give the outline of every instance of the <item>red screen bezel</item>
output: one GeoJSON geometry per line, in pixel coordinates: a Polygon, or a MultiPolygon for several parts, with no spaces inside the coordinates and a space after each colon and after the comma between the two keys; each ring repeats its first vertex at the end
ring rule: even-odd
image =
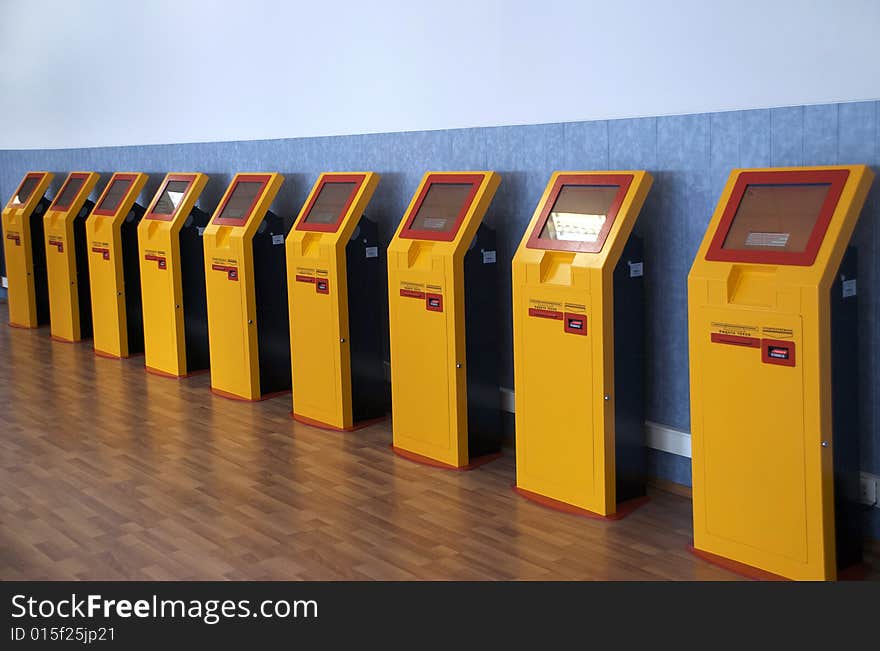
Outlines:
{"type": "Polygon", "coordinates": [[[120,207],[124,204],[135,187],[137,178],[137,174],[133,173],[115,173],[105,187],[97,201],[91,214],[105,216],[113,216],[118,214],[120,207]],[[105,196],[113,185],[117,180],[126,181],[130,181],[128,189],[117,205],[113,210],[101,209],[98,208],[104,200],[105,196]]]}
{"type": "MultiPolygon", "coordinates": [[[[14,194],[10,199],[9,204],[11,206],[25,206],[33,194],[33,190],[26,201],[22,203],[15,203],[14,200],[19,194],[22,187],[29,178],[37,178],[37,186],[47,174],[38,172],[36,173],[32,172],[26,174],[22,179],[14,194]]],[[[36,189],[35,185],[34,192],[36,189]]]]}
{"type": "Polygon", "coordinates": [[[413,207],[405,219],[405,226],[401,231],[399,237],[404,238],[446,242],[453,241],[457,235],[465,218],[473,203],[479,189],[487,176],[483,174],[465,174],[437,173],[428,175],[413,207]],[[471,191],[456,219],[451,229],[444,231],[428,231],[411,229],[412,225],[430,188],[435,184],[469,184],[473,185],[471,191]]]}
{"type": "Polygon", "coordinates": [[[250,218],[256,206],[264,194],[271,179],[271,174],[243,174],[235,177],[227,190],[222,203],[215,212],[216,217],[213,218],[211,223],[215,225],[240,227],[245,225],[250,218]],[[233,194],[239,182],[258,182],[262,184],[260,191],[256,194],[253,202],[245,214],[239,218],[224,218],[220,217],[233,194]]]}
{"type": "Polygon", "coordinates": [[[296,226],[296,230],[301,231],[324,232],[337,232],[343,220],[349,211],[366,178],[365,174],[333,174],[323,176],[320,180],[317,188],[305,208],[296,226]],[[325,185],[336,183],[352,183],[356,184],[349,197],[347,202],[334,223],[328,224],[313,224],[307,223],[308,217],[325,185]]]}
{"type": "Polygon", "coordinates": [[[736,262],[809,266],[813,264],[817,256],[849,175],[849,169],[830,169],[828,170],[792,170],[741,172],[737,178],[705,257],[709,261],[736,262]],[[804,251],[798,252],[767,251],[763,250],[747,251],[722,248],[746,190],[751,185],[815,185],[818,184],[829,184],[829,190],[804,251]]]}
{"type": "Polygon", "coordinates": [[[50,206],[49,210],[68,210],[72,204],[76,201],[85,186],[85,183],[89,175],[88,173],[70,173],[50,206]],[[70,182],[75,179],[81,179],[84,183],[70,201],[65,205],[58,204],[58,201],[65,191],[70,182]]]}
{"type": "Polygon", "coordinates": [[[183,202],[175,208],[171,214],[154,213],[153,210],[168,186],[172,182],[179,181],[188,182],[184,195],[187,195],[191,190],[193,184],[197,178],[197,174],[168,174],[159,189],[154,196],[143,219],[148,219],[160,221],[172,221],[177,214],[183,202]]]}
{"type": "Polygon", "coordinates": [[[563,174],[558,176],[544,205],[534,228],[527,243],[527,247],[534,249],[570,251],[592,253],[600,253],[634,178],[633,174],[563,174]],[[579,242],[543,239],[539,237],[543,229],[561,190],[567,185],[590,186],[618,186],[618,192],[608,210],[605,222],[597,237],[596,242],[579,242]]]}

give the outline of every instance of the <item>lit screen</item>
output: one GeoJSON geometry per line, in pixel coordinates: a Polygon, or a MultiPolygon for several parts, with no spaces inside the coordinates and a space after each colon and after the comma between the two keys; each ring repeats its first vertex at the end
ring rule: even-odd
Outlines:
{"type": "Polygon", "coordinates": [[[775,251],[797,253],[804,252],[829,192],[830,184],[803,184],[799,185],[751,185],[747,186],[721,248],[729,250],[775,251]]]}
{"type": "Polygon", "coordinates": [[[596,243],[606,221],[608,212],[619,192],[619,186],[573,185],[564,185],[558,195],[539,236],[540,239],[560,241],[596,243]]]}
{"type": "Polygon", "coordinates": [[[259,181],[238,181],[235,186],[218,219],[241,220],[246,219],[256,199],[261,192],[265,184],[259,181]]]}
{"type": "Polygon", "coordinates": [[[322,225],[335,224],[342,214],[357,184],[353,182],[328,182],[323,185],[314,203],[305,218],[305,223],[322,225]]]}
{"type": "Polygon", "coordinates": [[[132,183],[130,179],[117,179],[111,182],[111,185],[96,210],[112,212],[117,210],[120,203],[127,193],[132,183]]]}
{"type": "Polygon", "coordinates": [[[13,203],[18,204],[23,204],[27,202],[40,180],[36,177],[29,176],[23,181],[16,195],[13,199],[13,203]]]}
{"type": "Polygon", "coordinates": [[[61,192],[55,199],[51,207],[59,209],[64,209],[68,208],[75,198],[77,194],[83,185],[84,179],[80,177],[73,178],[69,178],[65,184],[61,192]]]}
{"type": "Polygon", "coordinates": [[[165,187],[160,197],[152,211],[153,214],[162,215],[173,215],[181,202],[190,184],[190,181],[170,181],[165,187]]]}
{"type": "Polygon", "coordinates": [[[452,183],[433,183],[429,188],[410,226],[411,230],[421,231],[448,232],[454,227],[461,212],[473,189],[473,185],[469,183],[464,184],[452,183]]]}

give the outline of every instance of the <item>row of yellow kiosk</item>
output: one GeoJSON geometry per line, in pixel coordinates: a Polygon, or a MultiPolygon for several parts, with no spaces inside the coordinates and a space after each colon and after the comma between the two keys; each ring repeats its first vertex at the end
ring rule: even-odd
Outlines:
{"type": "MultiPolygon", "coordinates": [[[[96,173],[72,172],[51,204],[45,197],[52,173],[28,173],[2,213],[9,281],[9,325],[33,328],[50,319],[52,338],[74,342],[92,336],[97,355],[123,358],[145,349],[146,368],[157,374],[179,377],[210,367],[212,391],[228,397],[254,401],[292,387],[296,420],[345,432],[384,416],[389,399],[384,371],[385,341],[390,341],[393,449],[406,458],[447,468],[470,469],[500,454],[502,429],[498,384],[498,304],[495,232],[481,222],[501,180],[495,172],[438,172],[425,174],[387,250],[381,247],[377,223],[364,215],[380,178],[376,173],[322,173],[290,230],[269,209],[284,179],[278,174],[236,174],[212,217],[195,206],[208,178],[203,174],[167,174],[146,210],[135,203],[148,178],[143,174],[115,173],[94,206],[88,199],[98,180],[96,173]]],[[[708,560],[761,576],[829,580],[861,558],[858,514],[853,511],[858,469],[856,258],[848,244],[873,177],[867,166],[733,170],[688,276],[694,518],[694,551],[708,560]]],[[[642,241],[632,230],[653,181],[646,171],[554,172],[513,258],[513,319],[516,404],[516,492],[547,506],[595,517],[620,518],[644,501],[647,469],[643,413],[644,303],[642,241]]]]}

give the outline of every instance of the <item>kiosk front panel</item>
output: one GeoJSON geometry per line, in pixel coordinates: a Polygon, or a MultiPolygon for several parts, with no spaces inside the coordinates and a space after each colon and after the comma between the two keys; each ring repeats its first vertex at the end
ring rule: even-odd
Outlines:
{"type": "Polygon", "coordinates": [[[139,253],[144,322],[145,365],[148,372],[164,376],[184,377],[192,372],[208,368],[209,364],[203,235],[210,215],[196,207],[196,203],[209,178],[203,173],[176,173],[166,175],[138,228],[139,253]]]}
{"type": "Polygon", "coordinates": [[[284,240],[287,230],[283,220],[268,210],[283,182],[283,175],[272,174],[237,174],[227,189],[204,234],[204,247],[209,333],[211,380],[212,391],[221,396],[245,400],[259,400],[270,394],[290,389],[290,352],[284,240]]]}
{"type": "Polygon", "coordinates": [[[86,222],[86,226],[95,353],[102,357],[123,358],[143,351],[143,325],[137,242],[137,227],[145,211],[136,201],[149,177],[142,173],[114,173],[86,222]]]}
{"type": "Polygon", "coordinates": [[[50,320],[44,237],[43,217],[50,203],[44,196],[54,175],[48,172],[28,172],[2,212],[5,258],[8,282],[9,325],[24,328],[36,328],[50,320]]]}
{"type": "Polygon", "coordinates": [[[653,181],[646,171],[613,172],[555,172],[551,178],[513,260],[513,305],[516,414],[517,492],[550,506],[608,517],[619,517],[626,510],[618,506],[645,496],[646,457],[643,418],[643,264],[641,240],[630,234],[653,181]]]}
{"type": "Polygon", "coordinates": [[[385,261],[380,249],[377,224],[363,215],[379,181],[378,173],[325,173],[318,178],[286,242],[293,393],[293,417],[299,421],[325,428],[346,431],[384,416],[386,403],[383,355],[383,341],[386,336],[384,313],[385,261]]]}
{"type": "Polygon", "coordinates": [[[57,341],[77,342],[92,336],[92,321],[89,284],[86,227],[86,220],[95,204],[88,199],[99,178],[98,174],[91,172],[71,172],[50,206],[44,219],[45,245],[48,279],[51,337],[57,341]]]}
{"type": "Polygon", "coordinates": [[[689,329],[695,552],[714,561],[724,559],[753,569],[793,579],[820,580],[836,578],[838,569],[859,561],[858,514],[850,512],[858,489],[858,429],[854,417],[858,392],[855,256],[846,249],[874,175],[867,166],[733,170],[689,274],[689,329]]]}
{"type": "Polygon", "coordinates": [[[497,349],[497,275],[494,231],[480,223],[501,181],[495,172],[446,172],[425,174],[388,249],[389,313],[394,451],[413,460],[454,468],[469,467],[480,457],[489,458],[500,451],[501,435],[497,349]]]}

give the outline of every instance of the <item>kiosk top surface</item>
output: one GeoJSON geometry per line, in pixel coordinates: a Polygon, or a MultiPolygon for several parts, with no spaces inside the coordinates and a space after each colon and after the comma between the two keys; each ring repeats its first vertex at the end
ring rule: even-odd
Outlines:
{"type": "Polygon", "coordinates": [[[226,193],[211,222],[215,225],[240,227],[245,225],[251,216],[261,197],[266,190],[271,179],[271,174],[242,174],[236,176],[226,193]]]}
{"type": "Polygon", "coordinates": [[[744,171],[739,173],[706,254],[706,260],[806,266],[814,264],[849,175],[848,169],[834,169],[808,170],[778,170],[744,171]]]}
{"type": "Polygon", "coordinates": [[[366,174],[331,174],[323,175],[303,212],[303,217],[296,223],[296,230],[303,231],[335,232],[339,230],[343,220],[348,213],[356,197],[366,178],[366,174]]]}
{"type": "Polygon", "coordinates": [[[27,203],[36,188],[45,175],[45,173],[39,172],[31,172],[26,174],[10,201],[10,205],[22,205],[27,203]]]}
{"type": "Polygon", "coordinates": [[[138,175],[133,173],[116,173],[112,177],[99,199],[95,209],[94,209],[91,214],[106,216],[114,216],[129,194],[136,186],[135,182],[138,175]]]}
{"type": "Polygon", "coordinates": [[[422,184],[420,192],[411,209],[404,219],[404,226],[398,235],[402,238],[450,242],[454,240],[462,225],[472,205],[480,187],[488,175],[477,173],[436,173],[427,175],[422,184]]]}
{"type": "Polygon", "coordinates": [[[62,188],[50,206],[49,210],[67,210],[71,205],[83,187],[90,174],[83,172],[73,172],[68,175],[62,188]]]}
{"type": "Polygon", "coordinates": [[[168,174],[153,199],[144,217],[149,220],[172,221],[176,215],[186,196],[196,179],[198,174],[192,173],[188,174],[168,174]]]}
{"type": "Polygon", "coordinates": [[[600,253],[634,178],[632,174],[592,174],[559,174],[544,204],[527,243],[527,248],[594,253],[600,253]]]}

